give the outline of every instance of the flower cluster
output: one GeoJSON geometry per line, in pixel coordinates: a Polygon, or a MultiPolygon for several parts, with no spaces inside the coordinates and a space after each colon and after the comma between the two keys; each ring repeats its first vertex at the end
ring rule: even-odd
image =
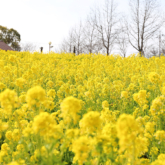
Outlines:
{"type": "Polygon", "coordinates": [[[164,165],[165,155],[165,80],[164,72],[165,66],[165,57],[161,56],[160,58],[154,57],[148,59],[134,55],[124,58],[118,55],[105,56],[100,54],[82,54],[76,57],[72,54],[62,53],[58,54],[52,52],[47,54],[24,52],[4,51],[0,50],[0,165],[52,165],[56,164],[89,165],[164,165]]]}

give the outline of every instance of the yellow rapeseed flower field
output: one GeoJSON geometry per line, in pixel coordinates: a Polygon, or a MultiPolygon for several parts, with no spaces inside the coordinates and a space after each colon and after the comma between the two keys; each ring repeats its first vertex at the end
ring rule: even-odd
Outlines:
{"type": "Polygon", "coordinates": [[[0,153],[0,165],[86,165],[165,165],[165,57],[153,57],[149,59],[133,55],[125,58],[115,55],[108,56],[91,54],[84,54],[77,56],[70,54],[63,53],[59,54],[53,53],[46,54],[25,52],[4,51],[0,50],[0,144],[1,148],[0,153]]]}

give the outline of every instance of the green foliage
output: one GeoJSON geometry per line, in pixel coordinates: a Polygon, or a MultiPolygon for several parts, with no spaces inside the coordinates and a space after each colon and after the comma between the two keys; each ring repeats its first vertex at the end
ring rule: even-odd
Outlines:
{"type": "Polygon", "coordinates": [[[12,47],[14,50],[19,51],[20,49],[20,47],[19,42],[21,41],[21,37],[19,33],[14,29],[13,28],[9,29],[6,27],[4,27],[0,25],[0,40],[1,40],[12,47]]]}

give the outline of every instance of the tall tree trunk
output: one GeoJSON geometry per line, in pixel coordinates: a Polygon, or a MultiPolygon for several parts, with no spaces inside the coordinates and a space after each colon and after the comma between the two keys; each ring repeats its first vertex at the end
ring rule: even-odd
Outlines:
{"type": "Polygon", "coordinates": [[[107,56],[109,56],[109,49],[107,49],[107,56]]]}

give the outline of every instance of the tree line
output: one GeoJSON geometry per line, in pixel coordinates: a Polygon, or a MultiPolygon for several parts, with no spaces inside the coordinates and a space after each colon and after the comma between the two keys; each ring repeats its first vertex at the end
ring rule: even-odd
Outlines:
{"type": "MultiPolygon", "coordinates": [[[[92,8],[85,21],[83,23],[82,21],[70,30],[68,35],[61,44],[60,51],[72,52],[75,47],[76,54],[85,53],[96,53],[100,52],[108,55],[112,53],[112,51],[117,49],[122,56],[125,57],[127,53],[129,45],[133,48],[143,56],[151,55],[155,55],[157,53],[156,48],[157,43],[156,42],[156,34],[163,28],[165,21],[163,14],[160,9],[160,0],[129,0],[129,16],[124,15],[119,12],[118,8],[119,6],[115,0],[105,0],[104,5],[102,6],[96,6],[92,8]]],[[[160,47],[159,53],[165,53],[165,40],[162,40],[159,46],[160,47]]]]}

